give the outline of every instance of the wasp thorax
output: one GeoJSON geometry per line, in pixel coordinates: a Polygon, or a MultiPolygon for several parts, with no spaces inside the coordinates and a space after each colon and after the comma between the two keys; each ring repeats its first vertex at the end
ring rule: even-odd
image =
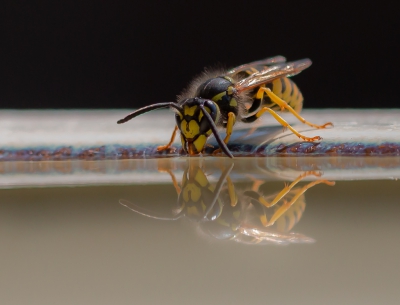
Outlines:
{"type": "Polygon", "coordinates": [[[219,95],[222,93],[223,95],[228,89],[229,88],[233,86],[233,81],[228,77],[217,77],[215,78],[209,79],[199,86],[196,92],[196,96],[209,99],[216,101],[212,98],[219,95]]]}
{"type": "Polygon", "coordinates": [[[222,113],[227,113],[231,112],[237,115],[238,113],[238,109],[237,92],[235,88],[233,80],[230,77],[224,76],[210,79],[201,84],[198,88],[196,92],[196,96],[207,99],[211,100],[216,103],[217,103],[222,113]]]}
{"type": "Polygon", "coordinates": [[[219,110],[217,105],[212,101],[199,98],[193,98],[184,100],[180,103],[184,112],[176,114],[176,122],[181,134],[181,138],[183,149],[190,154],[198,154],[202,152],[205,146],[207,138],[210,136],[212,132],[210,120],[214,123],[219,119],[219,110]],[[206,111],[209,117],[203,112],[206,111]]]}

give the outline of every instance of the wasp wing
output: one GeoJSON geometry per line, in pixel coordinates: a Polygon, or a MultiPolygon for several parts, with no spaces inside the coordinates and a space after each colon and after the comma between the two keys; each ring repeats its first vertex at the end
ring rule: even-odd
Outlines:
{"type": "Polygon", "coordinates": [[[239,93],[243,91],[250,90],[259,86],[273,81],[274,80],[285,76],[288,77],[295,75],[299,73],[303,70],[309,67],[312,63],[310,59],[302,59],[297,61],[277,64],[269,67],[259,72],[254,73],[248,77],[241,80],[236,83],[235,88],[239,93]]]}
{"type": "Polygon", "coordinates": [[[231,76],[250,69],[254,68],[258,70],[262,70],[267,66],[269,66],[277,64],[286,62],[286,58],[282,56],[278,55],[273,57],[268,58],[257,61],[252,62],[247,64],[241,65],[232,69],[227,72],[228,75],[231,76]]]}

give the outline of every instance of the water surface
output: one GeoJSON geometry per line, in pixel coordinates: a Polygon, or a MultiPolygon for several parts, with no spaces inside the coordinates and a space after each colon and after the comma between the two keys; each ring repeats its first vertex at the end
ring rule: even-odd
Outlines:
{"type": "Polygon", "coordinates": [[[249,161],[223,158],[196,159],[176,158],[169,160],[146,160],[51,163],[2,163],[0,198],[0,256],[2,260],[0,276],[0,298],[3,304],[287,304],[398,304],[399,297],[400,266],[397,261],[400,256],[400,205],[399,160],[386,158],[370,159],[262,158],[249,161]]]}

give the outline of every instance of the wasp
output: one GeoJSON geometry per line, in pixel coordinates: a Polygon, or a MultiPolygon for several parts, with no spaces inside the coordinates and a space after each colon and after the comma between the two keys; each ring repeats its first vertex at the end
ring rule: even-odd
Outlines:
{"type": "Polygon", "coordinates": [[[310,188],[321,183],[333,186],[334,182],[320,179],[311,182],[301,187],[295,186],[309,175],[321,176],[315,172],[305,172],[292,182],[286,185],[281,191],[267,195],[265,195],[259,190],[264,181],[254,180],[251,188],[247,187],[238,191],[229,175],[233,167],[233,164],[223,170],[216,184],[210,183],[204,171],[198,164],[190,163],[185,169],[180,186],[171,170],[161,170],[169,173],[178,196],[175,207],[171,208],[169,212],[153,210],[149,210],[146,203],[136,204],[124,199],[120,199],[120,204],[141,215],[160,220],[177,220],[181,218],[185,218],[196,224],[197,232],[204,236],[219,240],[230,240],[247,244],[285,244],[297,242],[312,242],[312,239],[299,233],[290,232],[302,217],[306,206],[304,193],[310,188]]]}
{"type": "Polygon", "coordinates": [[[198,155],[205,150],[208,137],[213,134],[219,146],[212,154],[223,152],[232,159],[233,156],[227,146],[232,133],[234,124],[238,121],[246,123],[254,122],[265,113],[271,114],[283,127],[288,129],[302,140],[311,142],[321,140],[320,136],[308,137],[301,134],[286,122],[276,111],[288,111],[303,123],[319,129],[334,125],[330,122],[321,125],[317,125],[309,122],[299,115],[303,104],[303,96],[296,84],[288,78],[299,73],[310,66],[312,62],[308,59],[303,59],[287,63],[283,56],[276,56],[242,65],[228,71],[218,70],[206,70],[198,77],[193,80],[190,84],[177,98],[178,102],[167,102],[154,104],[138,109],[117,122],[119,124],[124,123],[142,114],[161,108],[170,108],[175,111],[176,125],[168,145],[159,146],[157,150],[162,151],[170,148],[179,129],[180,133],[182,148],[188,155],[198,155]],[[226,135],[223,140],[217,131],[219,127],[226,128],[226,135]]]}

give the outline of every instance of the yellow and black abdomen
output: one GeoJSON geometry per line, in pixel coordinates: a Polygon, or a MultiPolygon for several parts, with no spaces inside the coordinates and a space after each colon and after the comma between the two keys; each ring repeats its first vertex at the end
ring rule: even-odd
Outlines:
{"type": "MultiPolygon", "coordinates": [[[[293,81],[286,77],[282,77],[273,81],[270,83],[265,85],[265,87],[270,88],[273,93],[286,102],[298,113],[300,113],[302,109],[303,102],[303,98],[302,94],[297,86],[293,81]]],[[[275,109],[279,110],[281,108],[274,103],[273,103],[268,96],[265,94],[262,102],[262,106],[266,106],[275,109]]]]}
{"type": "Polygon", "coordinates": [[[271,82],[263,85],[254,89],[252,93],[253,95],[252,102],[251,106],[247,110],[248,116],[241,119],[242,122],[249,123],[253,122],[259,118],[258,112],[264,107],[267,107],[275,111],[285,111],[285,109],[281,109],[281,107],[274,103],[267,94],[263,94],[261,98],[259,94],[260,88],[268,88],[278,97],[283,100],[294,109],[297,113],[301,113],[303,102],[303,98],[302,94],[296,84],[287,77],[282,77],[271,82]]]}

